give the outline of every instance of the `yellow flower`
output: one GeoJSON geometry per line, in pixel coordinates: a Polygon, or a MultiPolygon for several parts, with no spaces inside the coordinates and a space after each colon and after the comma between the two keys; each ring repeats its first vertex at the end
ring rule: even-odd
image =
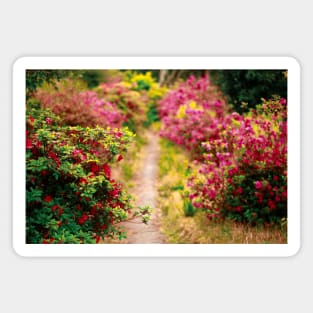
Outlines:
{"type": "Polygon", "coordinates": [[[234,119],[232,119],[232,123],[235,128],[239,128],[241,123],[239,123],[241,122],[234,119]]]}
{"type": "Polygon", "coordinates": [[[197,105],[195,101],[191,101],[189,104],[190,108],[192,109],[196,109],[197,107],[197,105]]]}
{"type": "Polygon", "coordinates": [[[176,116],[176,117],[180,119],[185,117],[186,115],[186,107],[187,109],[186,105],[181,105],[178,110],[176,116]]]}

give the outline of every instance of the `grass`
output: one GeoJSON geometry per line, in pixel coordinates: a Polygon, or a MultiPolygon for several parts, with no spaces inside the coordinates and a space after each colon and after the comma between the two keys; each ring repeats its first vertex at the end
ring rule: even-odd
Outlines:
{"type": "Polygon", "coordinates": [[[245,224],[237,223],[228,219],[211,221],[207,219],[205,212],[197,210],[190,207],[185,192],[188,172],[189,157],[184,150],[164,139],[160,139],[161,152],[159,162],[158,205],[162,210],[162,229],[166,236],[168,243],[183,244],[183,243],[202,244],[274,244],[272,243],[282,244],[287,243],[287,225],[261,225],[253,226],[245,224]]]}
{"type": "MultiPolygon", "coordinates": [[[[142,159],[142,148],[147,142],[147,141],[144,135],[144,132],[141,128],[136,134],[134,141],[130,146],[127,152],[123,157],[123,160],[118,163],[115,163],[112,168],[112,175],[117,181],[123,185],[123,189],[127,191],[132,194],[132,202],[133,204],[137,201],[136,195],[131,192],[136,183],[135,182],[135,175],[138,171],[141,165],[142,159]]],[[[106,238],[99,243],[106,244],[118,244],[125,243],[124,239],[127,237],[126,230],[124,226],[119,225],[121,228],[121,234],[116,238],[106,238]]]]}
{"type": "Polygon", "coordinates": [[[112,167],[113,173],[113,177],[117,178],[117,180],[123,184],[126,189],[129,189],[133,187],[133,183],[132,181],[135,173],[136,173],[140,163],[141,155],[141,149],[146,143],[146,139],[142,134],[142,130],[136,134],[134,141],[129,148],[123,159],[120,163],[115,164],[113,168],[112,167]]]}

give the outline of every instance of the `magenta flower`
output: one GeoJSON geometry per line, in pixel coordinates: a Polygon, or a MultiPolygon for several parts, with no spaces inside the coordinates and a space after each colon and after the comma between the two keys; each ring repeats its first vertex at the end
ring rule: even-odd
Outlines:
{"type": "Polygon", "coordinates": [[[213,189],[211,189],[208,194],[211,200],[214,200],[216,197],[216,191],[213,189]]]}
{"type": "Polygon", "coordinates": [[[261,189],[262,187],[262,183],[260,181],[256,181],[255,184],[256,189],[261,189]]]}

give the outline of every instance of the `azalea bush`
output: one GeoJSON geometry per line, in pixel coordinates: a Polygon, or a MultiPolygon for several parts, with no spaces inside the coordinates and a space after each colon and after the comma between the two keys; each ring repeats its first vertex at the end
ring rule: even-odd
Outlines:
{"type": "Polygon", "coordinates": [[[175,89],[169,91],[159,102],[158,110],[163,125],[160,134],[161,136],[181,145],[193,153],[196,158],[201,156],[203,151],[202,142],[213,139],[218,138],[220,130],[224,117],[227,112],[226,104],[222,96],[215,87],[211,85],[209,79],[205,77],[197,79],[192,75],[187,81],[182,83],[175,89]]]}
{"type": "Polygon", "coordinates": [[[151,72],[142,73],[138,73],[131,71],[127,71],[121,75],[120,80],[100,84],[95,90],[97,91],[99,97],[114,104],[125,116],[124,125],[130,127],[128,128],[135,132],[143,125],[148,126],[154,121],[158,120],[156,105],[156,101],[160,99],[167,90],[165,87],[160,87],[153,77],[151,72]]]}
{"type": "MultiPolygon", "coordinates": [[[[60,125],[60,119],[49,110],[35,108],[28,105],[26,118],[26,243],[94,243],[99,242],[101,238],[117,236],[121,238],[125,235],[118,227],[118,223],[128,218],[132,209],[131,198],[111,176],[111,166],[115,163],[120,161],[134,135],[127,129],[108,128],[104,129],[100,127],[91,128],[64,126],[60,125]]],[[[148,219],[148,208],[140,208],[135,215],[141,214],[145,223],[148,219]]]]}
{"type": "Polygon", "coordinates": [[[147,99],[144,95],[137,91],[132,88],[131,84],[127,83],[123,81],[114,82],[104,83],[100,84],[95,90],[97,93],[99,98],[102,98],[111,103],[118,108],[118,109],[125,117],[123,121],[123,125],[128,127],[130,130],[135,131],[142,125],[144,121],[147,108],[147,99]]]}
{"type": "Polygon", "coordinates": [[[131,83],[134,89],[141,92],[146,94],[147,100],[146,121],[144,122],[144,126],[148,127],[154,122],[159,121],[159,117],[157,107],[157,103],[163,96],[168,90],[166,87],[161,87],[155,80],[150,71],[145,73],[139,73],[128,71],[126,74],[129,83],[131,83]]]}
{"type": "Polygon", "coordinates": [[[267,101],[263,99],[263,104],[245,115],[240,115],[236,112],[225,116],[219,127],[219,133],[218,137],[202,143],[205,150],[202,161],[188,182],[191,189],[190,197],[194,206],[206,210],[210,219],[228,216],[235,220],[254,223],[265,222],[278,222],[287,217],[287,104],[286,99],[275,98],[267,101]]]}
{"type": "Polygon", "coordinates": [[[287,216],[287,100],[278,96],[268,100],[263,100],[262,104],[242,115],[236,112],[231,113],[224,99],[216,87],[212,86],[206,76],[198,79],[192,76],[187,81],[182,83],[176,88],[168,92],[159,103],[159,113],[163,124],[160,135],[182,146],[191,152],[191,158],[196,159],[191,165],[193,172],[188,183],[189,197],[192,202],[192,206],[206,211],[209,219],[228,216],[237,221],[248,221],[252,223],[277,221],[287,216]]]}
{"type": "Polygon", "coordinates": [[[62,123],[64,124],[73,126],[78,125],[85,127],[94,127],[98,125],[105,128],[108,126],[113,127],[121,127],[127,117],[117,108],[116,104],[110,102],[102,98],[99,98],[95,91],[87,90],[85,85],[78,81],[64,80],[63,81],[55,83],[56,87],[46,84],[46,86],[37,90],[35,98],[41,102],[43,108],[50,108],[53,113],[62,117],[62,123]]]}

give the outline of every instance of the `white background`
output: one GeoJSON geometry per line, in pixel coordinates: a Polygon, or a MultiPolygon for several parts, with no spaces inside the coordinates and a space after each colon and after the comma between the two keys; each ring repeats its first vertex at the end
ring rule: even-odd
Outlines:
{"type": "Polygon", "coordinates": [[[1,249],[0,286],[0,311],[5,312],[91,312],[96,310],[116,312],[197,312],[309,312],[313,310],[312,293],[313,270],[312,197],[312,87],[313,50],[310,29],[313,25],[309,1],[214,1],[143,1],[110,1],[110,5],[102,1],[11,1],[0,3],[0,30],[1,34],[0,83],[1,151],[0,155],[1,175],[0,245],[1,249]],[[13,251],[12,246],[12,146],[12,64],[19,56],[117,56],[150,55],[217,56],[292,56],[298,59],[302,68],[302,248],[296,256],[289,258],[255,258],[149,259],[58,258],[36,259],[18,257],[13,251]]]}

